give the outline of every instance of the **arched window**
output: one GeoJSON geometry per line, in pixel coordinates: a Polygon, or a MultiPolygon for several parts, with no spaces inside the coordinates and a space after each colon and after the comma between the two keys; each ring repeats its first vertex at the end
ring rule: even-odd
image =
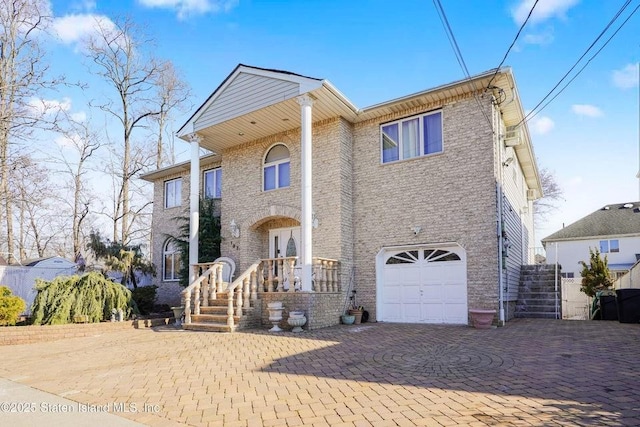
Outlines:
{"type": "Polygon", "coordinates": [[[265,157],[263,167],[263,190],[266,191],[280,188],[289,187],[290,183],[290,156],[288,148],[282,144],[277,144],[270,149],[265,157]]]}
{"type": "Polygon", "coordinates": [[[163,250],[163,281],[178,281],[181,261],[180,253],[176,244],[173,241],[169,240],[165,243],[163,250]]]}

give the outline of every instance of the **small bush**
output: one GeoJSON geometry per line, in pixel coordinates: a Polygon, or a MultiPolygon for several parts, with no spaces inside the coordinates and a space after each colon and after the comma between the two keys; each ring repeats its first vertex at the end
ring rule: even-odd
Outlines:
{"type": "Polygon", "coordinates": [[[12,294],[12,292],[7,286],[0,286],[0,326],[10,326],[15,325],[21,313],[25,311],[26,305],[25,301],[21,298],[12,294]]]}
{"type": "Polygon", "coordinates": [[[135,301],[140,312],[143,315],[151,313],[153,311],[155,303],[157,286],[153,285],[149,286],[144,286],[136,288],[131,291],[133,300],[135,301]]]}

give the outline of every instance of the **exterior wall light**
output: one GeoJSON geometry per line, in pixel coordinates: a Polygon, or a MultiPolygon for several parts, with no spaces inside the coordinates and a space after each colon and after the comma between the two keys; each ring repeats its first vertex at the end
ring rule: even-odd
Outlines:
{"type": "Polygon", "coordinates": [[[230,230],[231,234],[234,238],[238,238],[240,235],[240,229],[235,220],[236,219],[232,219],[230,225],[230,230]]]}

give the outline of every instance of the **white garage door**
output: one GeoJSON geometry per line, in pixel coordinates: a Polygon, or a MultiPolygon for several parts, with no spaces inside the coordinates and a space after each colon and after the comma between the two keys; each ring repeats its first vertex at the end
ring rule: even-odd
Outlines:
{"type": "Polygon", "coordinates": [[[381,292],[379,292],[381,315],[379,320],[391,322],[467,324],[467,292],[466,259],[464,250],[459,247],[444,247],[442,248],[422,248],[399,251],[387,251],[383,256],[381,292]]]}

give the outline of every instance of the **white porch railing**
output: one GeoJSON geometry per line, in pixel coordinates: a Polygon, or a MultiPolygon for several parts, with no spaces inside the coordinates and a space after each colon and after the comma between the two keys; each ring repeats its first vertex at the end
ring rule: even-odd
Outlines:
{"type": "MultiPolygon", "coordinates": [[[[284,257],[258,260],[230,284],[223,281],[222,276],[223,263],[205,263],[192,265],[197,279],[182,291],[185,310],[185,324],[191,323],[191,314],[200,315],[200,306],[208,306],[210,299],[216,299],[219,293],[227,292],[227,325],[232,328],[235,326],[234,316],[242,316],[245,309],[251,306],[251,301],[257,299],[259,292],[293,292],[299,289],[299,278],[297,274],[299,269],[296,265],[297,257],[284,257]]],[[[338,271],[339,262],[333,259],[313,257],[313,273],[312,292],[340,292],[340,287],[338,271]]]]}

